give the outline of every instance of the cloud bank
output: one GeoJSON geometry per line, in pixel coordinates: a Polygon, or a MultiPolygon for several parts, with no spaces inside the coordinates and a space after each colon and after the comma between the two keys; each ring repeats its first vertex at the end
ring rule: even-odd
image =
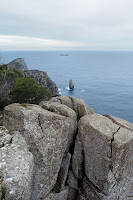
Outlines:
{"type": "Polygon", "coordinates": [[[1,29],[0,34],[2,35],[0,41],[0,46],[5,49],[19,49],[23,48],[27,49],[32,49],[35,47],[38,49],[56,49],[63,48],[70,49],[105,50],[133,50],[133,14],[132,10],[133,6],[133,0],[92,0],[94,1],[86,0],[48,0],[50,1],[42,0],[25,0],[21,1],[15,0],[1,0],[0,11],[0,25],[1,29]],[[20,43],[18,36],[23,38],[20,43]],[[15,42],[11,46],[11,41],[15,42]],[[30,42],[25,38],[29,38],[30,42]],[[9,47],[7,44],[9,40],[9,47]],[[15,37],[17,39],[12,39],[15,37]]]}

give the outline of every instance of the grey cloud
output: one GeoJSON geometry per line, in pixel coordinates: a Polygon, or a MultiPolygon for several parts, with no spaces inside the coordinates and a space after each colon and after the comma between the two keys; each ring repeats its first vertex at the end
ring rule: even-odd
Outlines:
{"type": "MultiPolygon", "coordinates": [[[[0,34],[11,35],[16,35],[36,37],[49,39],[66,40],[84,43],[88,45],[88,49],[91,50],[92,46],[96,49],[101,47],[101,49],[107,49],[111,48],[118,49],[124,48],[128,46],[131,48],[133,33],[133,14],[132,10],[133,6],[133,1],[131,0],[77,0],[36,0],[25,0],[21,1],[15,0],[1,0],[0,13],[0,24],[1,30],[0,34]]],[[[84,48],[87,49],[86,45],[84,48]]]]}

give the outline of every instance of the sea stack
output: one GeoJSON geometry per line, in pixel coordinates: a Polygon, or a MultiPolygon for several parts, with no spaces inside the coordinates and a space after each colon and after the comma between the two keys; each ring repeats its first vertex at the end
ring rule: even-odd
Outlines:
{"type": "Polygon", "coordinates": [[[72,91],[74,88],[74,84],[72,80],[69,80],[69,87],[72,91]]]}

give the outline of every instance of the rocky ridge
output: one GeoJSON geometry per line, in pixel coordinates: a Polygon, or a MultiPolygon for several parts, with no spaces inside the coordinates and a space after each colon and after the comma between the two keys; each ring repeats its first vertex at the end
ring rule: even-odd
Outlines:
{"type": "Polygon", "coordinates": [[[53,97],[50,101],[42,102],[38,105],[28,104],[12,104],[5,107],[3,125],[0,129],[0,199],[27,200],[118,200],[133,200],[133,180],[132,176],[133,172],[133,124],[121,119],[108,115],[103,116],[95,113],[93,109],[88,106],[82,99],[78,99],[74,97],[68,97],[61,96],[57,97],[53,97]]]}
{"type": "Polygon", "coordinates": [[[46,72],[41,71],[37,70],[28,70],[27,65],[24,59],[25,58],[18,58],[16,59],[6,65],[11,66],[21,71],[24,75],[25,76],[27,76],[33,78],[40,83],[47,89],[49,89],[53,97],[54,96],[58,96],[59,94],[58,89],[56,85],[57,84],[53,82],[49,77],[46,72]]]}

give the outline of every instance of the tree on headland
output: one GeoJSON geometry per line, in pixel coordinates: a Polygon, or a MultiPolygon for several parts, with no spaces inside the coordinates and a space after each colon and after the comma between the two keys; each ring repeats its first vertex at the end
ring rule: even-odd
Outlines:
{"type": "Polygon", "coordinates": [[[16,103],[30,103],[37,104],[41,101],[44,100],[48,100],[51,98],[51,94],[49,90],[45,89],[43,85],[39,83],[34,79],[33,78],[25,77],[24,76],[20,71],[10,66],[10,67],[6,65],[0,65],[0,109],[2,109],[7,105],[15,102],[16,103]]]}
{"type": "Polygon", "coordinates": [[[45,89],[42,85],[32,78],[28,77],[24,77],[24,78],[15,80],[17,81],[11,93],[13,101],[13,102],[26,103],[38,104],[41,100],[49,100],[51,98],[51,94],[49,90],[45,89]]]}

